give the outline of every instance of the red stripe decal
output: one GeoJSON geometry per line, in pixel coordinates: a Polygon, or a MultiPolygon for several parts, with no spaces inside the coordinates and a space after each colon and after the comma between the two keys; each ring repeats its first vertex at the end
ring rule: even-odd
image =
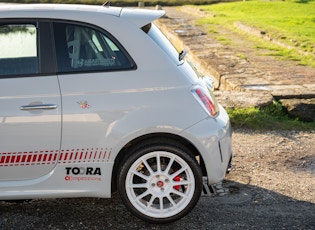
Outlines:
{"type": "Polygon", "coordinates": [[[82,162],[106,162],[110,159],[111,150],[100,148],[88,148],[86,149],[82,149],[60,150],[62,151],[54,150],[33,151],[27,152],[10,152],[8,153],[4,152],[0,153],[0,167],[5,166],[29,166],[36,165],[57,164],[71,163],[76,164],[82,162]]]}

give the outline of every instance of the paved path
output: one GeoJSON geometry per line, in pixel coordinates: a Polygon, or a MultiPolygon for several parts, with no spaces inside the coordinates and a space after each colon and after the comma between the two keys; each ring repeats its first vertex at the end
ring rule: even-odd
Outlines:
{"type": "Polygon", "coordinates": [[[157,21],[157,24],[163,32],[173,43],[179,49],[185,49],[189,51],[187,58],[192,61],[201,72],[206,75],[212,75],[216,81],[216,87],[220,89],[220,92],[229,90],[229,96],[219,93],[219,101],[221,96],[224,101],[232,97],[239,101],[225,105],[229,107],[234,104],[261,105],[269,102],[273,99],[294,98],[315,98],[315,69],[310,67],[300,66],[295,62],[291,61],[283,61],[277,60],[274,57],[263,55],[270,51],[253,49],[253,44],[242,36],[222,28],[213,28],[220,33],[221,39],[225,38],[227,42],[223,45],[216,39],[214,35],[205,32],[205,28],[197,27],[194,21],[202,16],[202,12],[197,12],[189,7],[185,6],[180,8],[168,7],[162,8],[167,11],[165,17],[157,21]],[[245,95],[239,92],[246,92],[245,98],[240,95],[245,95]]]}

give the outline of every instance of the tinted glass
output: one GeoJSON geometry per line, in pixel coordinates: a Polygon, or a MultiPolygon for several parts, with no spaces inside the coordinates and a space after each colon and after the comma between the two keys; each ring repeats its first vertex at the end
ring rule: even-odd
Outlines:
{"type": "Polygon", "coordinates": [[[63,73],[71,72],[98,71],[105,71],[116,70],[131,69],[135,66],[132,61],[119,45],[102,32],[90,27],[72,24],[62,23],[54,23],[54,31],[58,68],[58,72],[63,73]]]}
{"type": "Polygon", "coordinates": [[[0,28],[0,76],[10,76],[32,74],[38,74],[37,36],[37,30],[35,26],[26,24],[20,25],[12,24],[14,25],[1,25],[0,28]]]}

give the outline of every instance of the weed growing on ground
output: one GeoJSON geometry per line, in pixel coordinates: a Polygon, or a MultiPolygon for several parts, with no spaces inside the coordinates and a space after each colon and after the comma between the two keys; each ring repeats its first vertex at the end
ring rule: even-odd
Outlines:
{"type": "Polygon", "coordinates": [[[297,119],[292,119],[287,115],[282,106],[279,102],[273,100],[273,103],[265,107],[259,108],[252,107],[248,108],[241,108],[227,109],[230,118],[233,126],[240,128],[244,127],[259,130],[274,130],[278,129],[283,130],[315,130],[315,122],[302,122],[297,119]]]}

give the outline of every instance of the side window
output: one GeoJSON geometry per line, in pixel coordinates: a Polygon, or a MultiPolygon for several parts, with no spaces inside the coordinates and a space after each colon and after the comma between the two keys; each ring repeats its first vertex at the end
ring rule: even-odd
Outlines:
{"type": "Polygon", "coordinates": [[[124,50],[107,35],[93,28],[79,25],[55,22],[54,25],[54,33],[56,50],[58,67],[58,73],[93,71],[105,71],[131,69],[134,68],[134,64],[124,50]]]}
{"type": "Polygon", "coordinates": [[[1,24],[0,27],[0,76],[9,76],[24,75],[37,74],[38,72],[37,32],[36,26],[29,24],[9,24],[5,25],[1,24]]]}

